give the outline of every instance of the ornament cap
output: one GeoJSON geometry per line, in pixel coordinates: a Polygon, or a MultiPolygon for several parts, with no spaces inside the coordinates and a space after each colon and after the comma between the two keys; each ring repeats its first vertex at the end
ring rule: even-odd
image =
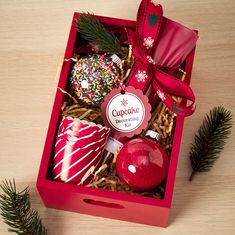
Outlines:
{"type": "Polygon", "coordinates": [[[113,154],[114,154],[123,147],[123,144],[117,140],[109,136],[107,142],[106,146],[105,147],[105,148],[107,151],[112,153],[113,154]]]}
{"type": "Polygon", "coordinates": [[[115,54],[111,55],[110,57],[114,63],[118,66],[122,63],[121,59],[115,54]]]}
{"type": "Polygon", "coordinates": [[[159,133],[152,130],[149,130],[147,131],[145,136],[148,137],[152,138],[150,139],[156,139],[154,140],[160,141],[161,137],[161,135],[159,133]]]}

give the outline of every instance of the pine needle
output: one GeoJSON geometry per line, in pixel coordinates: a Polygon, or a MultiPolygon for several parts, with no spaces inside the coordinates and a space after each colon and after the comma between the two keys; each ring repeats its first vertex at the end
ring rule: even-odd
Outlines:
{"type": "Polygon", "coordinates": [[[3,194],[0,194],[0,213],[5,223],[10,227],[7,231],[12,232],[22,235],[46,235],[47,233],[45,227],[43,227],[41,219],[37,211],[31,208],[29,189],[27,188],[17,193],[16,186],[14,179],[13,182],[5,180],[1,185],[0,183],[0,187],[3,191],[3,194]]]}
{"type": "Polygon", "coordinates": [[[121,49],[121,46],[117,37],[111,32],[106,29],[103,24],[100,23],[93,14],[87,13],[81,13],[78,18],[77,22],[76,23],[77,30],[81,35],[81,37],[89,42],[92,46],[97,47],[102,51],[104,52],[115,53],[120,55],[123,56],[123,53],[121,49]]]}
{"type": "Polygon", "coordinates": [[[227,110],[223,107],[219,106],[220,107],[215,107],[211,110],[209,115],[207,114],[194,139],[195,143],[191,145],[191,148],[189,156],[190,158],[192,168],[192,172],[189,180],[192,181],[194,177],[197,172],[204,172],[209,171],[219,157],[220,152],[224,149],[225,142],[229,135],[231,131],[232,123],[232,116],[231,112],[227,110]]]}

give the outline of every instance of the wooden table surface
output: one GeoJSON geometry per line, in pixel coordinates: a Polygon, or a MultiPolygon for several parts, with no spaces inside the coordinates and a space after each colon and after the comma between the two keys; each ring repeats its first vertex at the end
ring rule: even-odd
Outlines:
{"type": "MultiPolygon", "coordinates": [[[[48,230],[49,234],[67,235],[130,234],[175,234],[185,235],[192,234],[222,235],[235,234],[234,224],[235,220],[235,135],[234,128],[223,152],[211,171],[197,176],[191,184],[188,180],[190,169],[188,155],[190,144],[206,112],[216,105],[222,105],[229,109],[235,114],[235,26],[234,22],[235,10],[235,0],[199,0],[195,1],[179,0],[164,0],[159,1],[164,7],[165,16],[174,19],[191,28],[199,29],[200,39],[198,43],[192,79],[192,86],[197,96],[197,112],[185,121],[182,143],[174,193],[172,213],[169,227],[165,229],[126,222],[112,220],[45,208],[35,188],[36,179],[53,102],[57,82],[55,77],[64,53],[72,17],[74,11],[90,11],[96,14],[134,20],[140,0],[99,0],[93,1],[89,0],[21,1],[6,1],[0,0],[0,123],[1,127],[0,148],[0,180],[15,178],[20,190],[29,185],[31,189],[32,206],[39,211],[48,230]]],[[[0,234],[8,234],[6,225],[0,219],[0,234]]]]}

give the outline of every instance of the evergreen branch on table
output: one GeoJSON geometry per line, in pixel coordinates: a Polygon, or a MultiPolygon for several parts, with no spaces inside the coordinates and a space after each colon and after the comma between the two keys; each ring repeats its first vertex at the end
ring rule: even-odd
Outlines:
{"type": "Polygon", "coordinates": [[[215,107],[211,110],[209,115],[207,114],[194,139],[195,143],[191,145],[191,148],[189,156],[190,158],[192,168],[192,172],[189,180],[192,181],[194,177],[197,172],[205,172],[210,170],[210,169],[218,158],[220,152],[224,149],[225,141],[228,137],[231,131],[232,123],[232,116],[231,112],[227,110],[223,107],[219,106],[220,107],[215,107]]]}
{"type": "Polygon", "coordinates": [[[11,227],[7,230],[10,232],[14,232],[18,234],[25,235],[46,235],[47,231],[43,225],[40,217],[37,211],[31,208],[29,189],[27,188],[17,193],[16,186],[14,179],[13,182],[5,180],[0,186],[3,192],[0,196],[0,213],[3,218],[4,222],[11,227]]]}
{"type": "Polygon", "coordinates": [[[106,29],[103,24],[100,23],[93,14],[87,13],[81,13],[78,18],[76,22],[77,31],[81,34],[81,37],[89,42],[92,46],[97,47],[104,52],[106,52],[115,53],[120,55],[123,56],[123,53],[121,49],[121,46],[117,37],[111,32],[106,29]]]}

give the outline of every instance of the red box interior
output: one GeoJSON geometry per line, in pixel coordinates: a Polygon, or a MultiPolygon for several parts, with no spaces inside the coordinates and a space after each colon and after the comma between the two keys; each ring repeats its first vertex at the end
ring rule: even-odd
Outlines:
{"type": "MultiPolygon", "coordinates": [[[[110,218],[158,226],[167,227],[172,198],[174,185],[179,152],[184,119],[179,116],[176,120],[176,125],[172,150],[170,158],[169,172],[167,176],[164,199],[156,199],[148,197],[125,194],[127,193],[114,192],[106,190],[91,188],[58,182],[51,180],[49,175],[54,146],[54,142],[59,122],[61,118],[61,107],[65,98],[64,94],[57,90],[47,135],[46,139],[37,181],[37,188],[45,205],[49,207],[99,216],[110,218]]],[[[78,13],[75,13],[73,19],[64,59],[71,58],[77,45],[77,35],[76,28],[74,23],[78,16],[78,13]]],[[[128,27],[135,28],[135,21],[124,20],[106,17],[97,17],[101,22],[109,26],[128,27]]],[[[72,63],[72,61],[64,62],[62,69],[58,86],[66,91],[72,63]]],[[[195,49],[193,50],[185,62],[186,82],[190,82],[195,49]]]]}

